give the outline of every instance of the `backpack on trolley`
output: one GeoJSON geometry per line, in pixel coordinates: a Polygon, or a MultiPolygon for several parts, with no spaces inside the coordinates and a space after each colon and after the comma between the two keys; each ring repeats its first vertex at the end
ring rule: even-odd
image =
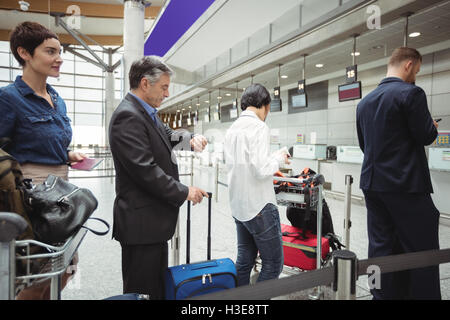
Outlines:
{"type": "MultiPolygon", "coordinates": [[[[290,178],[294,178],[305,179],[309,182],[302,184],[305,203],[305,207],[293,206],[288,206],[286,210],[286,215],[292,226],[281,224],[284,255],[284,264],[288,266],[295,267],[305,270],[311,270],[316,268],[317,240],[317,203],[315,209],[311,207],[312,199],[312,194],[311,189],[324,182],[323,176],[318,174],[310,168],[305,168],[300,174],[290,178]]],[[[331,214],[327,202],[322,198],[322,218],[321,223],[322,231],[321,252],[323,261],[327,261],[331,253],[330,250],[340,250],[343,246],[334,233],[334,229],[331,214]]],[[[274,181],[278,185],[277,192],[282,192],[293,186],[291,183],[274,181]]],[[[277,176],[283,176],[280,172],[277,176]]]]}
{"type": "Polygon", "coordinates": [[[16,159],[9,154],[0,147],[0,212],[11,212],[16,213],[23,217],[27,223],[27,228],[18,238],[18,240],[29,239],[33,239],[33,233],[29,216],[30,211],[31,213],[31,208],[25,201],[24,188],[31,188],[30,180],[24,179],[20,166],[16,159]]]}

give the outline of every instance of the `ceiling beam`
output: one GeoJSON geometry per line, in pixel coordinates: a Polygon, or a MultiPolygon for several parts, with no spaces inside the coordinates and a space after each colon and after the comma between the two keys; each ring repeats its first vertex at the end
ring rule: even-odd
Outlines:
{"type": "MultiPolygon", "coordinates": [[[[123,5],[105,4],[72,1],[50,0],[29,0],[30,6],[27,12],[38,13],[61,12],[66,12],[69,6],[74,5],[78,6],[80,9],[80,15],[88,17],[113,18],[123,18],[124,10],[123,5]]],[[[0,3],[0,9],[9,10],[21,10],[17,0],[2,0],[0,3]]],[[[160,6],[150,6],[145,9],[145,18],[150,18],[155,19],[157,16],[161,8],[160,6]]]]}
{"type": "MultiPolygon", "coordinates": [[[[119,46],[123,45],[123,35],[117,36],[95,35],[86,35],[91,38],[98,43],[104,46],[119,46]]],[[[61,43],[67,44],[80,45],[71,35],[67,34],[57,34],[61,43]]],[[[9,37],[11,30],[0,30],[0,41],[9,41],[9,37]]],[[[90,45],[97,45],[97,44],[87,39],[86,38],[85,42],[90,45]]]]}

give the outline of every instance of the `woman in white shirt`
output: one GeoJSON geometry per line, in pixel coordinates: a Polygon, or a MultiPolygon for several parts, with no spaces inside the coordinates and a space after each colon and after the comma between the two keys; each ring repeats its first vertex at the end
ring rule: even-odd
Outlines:
{"type": "Polygon", "coordinates": [[[241,99],[241,107],[243,112],[227,131],[224,146],[225,159],[228,170],[228,187],[231,211],[237,227],[238,253],[236,263],[238,282],[239,286],[249,284],[251,270],[258,252],[258,250],[262,261],[262,267],[257,282],[278,277],[282,270],[283,264],[283,253],[280,220],[273,185],[273,175],[282,163],[289,163],[286,154],[280,153],[270,155],[270,135],[268,126],[264,122],[270,110],[271,95],[265,87],[259,84],[253,84],[246,89],[241,99]]]}

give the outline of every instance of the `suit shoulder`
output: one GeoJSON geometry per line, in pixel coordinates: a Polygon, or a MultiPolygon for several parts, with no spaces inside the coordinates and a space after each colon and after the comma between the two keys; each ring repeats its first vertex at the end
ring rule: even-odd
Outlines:
{"type": "Polygon", "coordinates": [[[122,100],[122,101],[114,111],[111,117],[111,125],[120,123],[128,119],[131,120],[138,121],[142,118],[140,113],[139,112],[132,104],[127,101],[122,100]]]}
{"type": "Polygon", "coordinates": [[[408,93],[412,92],[415,93],[424,93],[424,90],[420,87],[412,83],[404,82],[400,82],[398,83],[397,83],[395,88],[392,89],[395,90],[400,90],[401,92],[408,93]]]}

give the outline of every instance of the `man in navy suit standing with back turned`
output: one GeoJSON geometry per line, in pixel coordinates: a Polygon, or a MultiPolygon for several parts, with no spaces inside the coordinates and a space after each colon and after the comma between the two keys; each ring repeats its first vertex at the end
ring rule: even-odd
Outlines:
{"type": "MultiPolygon", "coordinates": [[[[424,146],[431,144],[437,137],[437,124],[431,117],[427,104],[426,94],[422,89],[414,84],[422,62],[422,57],[416,49],[401,47],[394,51],[389,61],[387,75],[375,90],[368,94],[357,106],[357,130],[360,147],[364,154],[360,184],[365,196],[369,242],[369,258],[426,250],[439,249],[439,212],[434,205],[430,195],[433,191],[424,146]]],[[[381,287],[370,290],[374,299],[441,299],[439,272],[439,265],[431,267],[381,274],[381,287]]]]}

